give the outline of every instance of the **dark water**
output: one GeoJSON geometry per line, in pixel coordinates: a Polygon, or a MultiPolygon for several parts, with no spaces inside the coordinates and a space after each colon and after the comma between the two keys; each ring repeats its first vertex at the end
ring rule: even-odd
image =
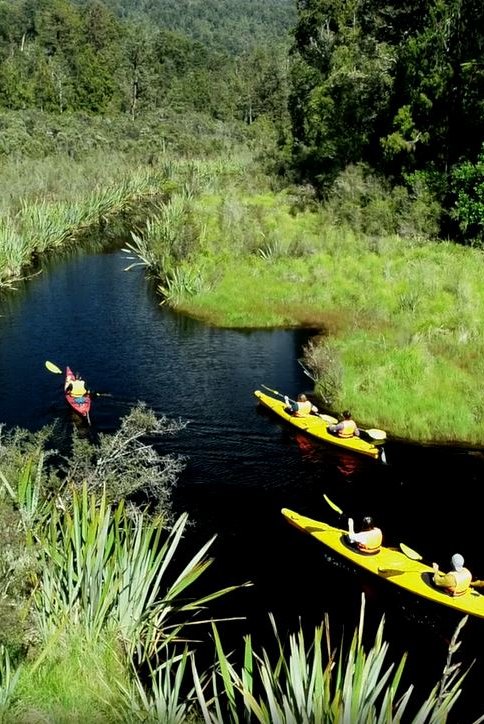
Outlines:
{"type": "MultiPolygon", "coordinates": [[[[93,428],[111,432],[131,403],[141,399],[157,412],[190,420],[188,427],[175,439],[162,439],[161,452],[178,452],[190,457],[174,496],[177,511],[187,510],[194,523],[186,543],[195,546],[218,534],[212,550],[216,560],[203,581],[208,590],[250,580],[255,584],[228,597],[211,609],[217,615],[246,616],[246,621],[223,624],[226,638],[236,646],[243,632],[254,631],[260,643],[269,642],[268,611],[274,614],[281,632],[296,628],[301,617],[309,631],[328,613],[334,642],[351,636],[358,620],[361,596],[365,594],[367,629],[371,637],[383,615],[393,661],[408,650],[407,678],[426,694],[443,669],[449,640],[460,618],[458,614],[408,594],[351,566],[285,523],[279,511],[284,506],[343,527],[346,523],[323,501],[324,492],[349,514],[372,513],[385,532],[386,544],[395,545],[402,540],[445,568],[452,553],[460,551],[477,577],[484,578],[480,496],[484,467],[483,452],[451,447],[416,446],[390,441],[386,446],[388,465],[335,450],[296,434],[256,407],[253,391],[263,383],[292,395],[309,387],[297,360],[310,334],[305,331],[234,331],[214,329],[161,308],[141,271],[123,272],[127,262],[120,252],[75,257],[56,264],[0,303],[0,422],[33,430],[54,422],[60,446],[67,443],[74,421],[61,396],[62,379],[45,371],[45,359],[80,371],[94,389],[112,392],[114,397],[95,400],[92,411],[93,428]]],[[[484,620],[470,619],[463,630],[463,644],[456,658],[466,666],[477,660],[466,680],[453,720],[467,722],[484,712],[479,689],[483,671],[484,620]]]]}

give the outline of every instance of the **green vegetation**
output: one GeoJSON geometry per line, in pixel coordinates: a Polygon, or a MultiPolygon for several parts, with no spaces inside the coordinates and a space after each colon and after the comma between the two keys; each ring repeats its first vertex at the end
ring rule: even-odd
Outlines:
{"type": "Polygon", "coordinates": [[[325,0],[309,0],[299,4],[291,69],[291,90],[289,107],[292,121],[292,169],[299,179],[313,183],[324,194],[329,191],[334,180],[349,164],[365,163],[393,183],[412,183],[417,178],[431,189],[442,205],[441,231],[456,236],[460,230],[469,239],[466,209],[459,206],[451,211],[464,179],[454,172],[464,162],[475,164],[483,142],[483,104],[484,78],[482,61],[484,9],[473,1],[435,0],[394,2],[334,3],[325,0]]]}
{"type": "Polygon", "coordinates": [[[162,280],[160,290],[165,300],[179,309],[218,326],[244,327],[305,326],[318,327],[330,334],[331,362],[340,375],[331,374],[332,384],[328,386],[328,364],[311,364],[321,382],[316,391],[333,410],[350,405],[363,426],[376,424],[386,427],[392,434],[422,440],[457,440],[480,444],[484,439],[484,398],[479,383],[484,342],[480,322],[484,314],[484,299],[480,281],[484,272],[484,257],[481,249],[430,240],[421,230],[432,225],[436,213],[425,192],[412,198],[402,188],[391,198],[370,179],[367,206],[351,217],[351,199],[365,182],[353,171],[350,185],[344,176],[339,185],[339,201],[298,211],[298,197],[290,193],[258,193],[267,183],[262,176],[252,178],[250,191],[241,165],[196,167],[198,195],[174,195],[163,211],[135,238],[131,247],[162,280]],[[387,220],[386,234],[373,235],[380,219],[387,220]],[[392,236],[392,224],[401,230],[392,236]]]}
{"type": "MultiPolygon", "coordinates": [[[[182,722],[186,721],[239,722],[244,712],[257,722],[273,722],[275,713],[292,721],[341,721],[350,710],[355,720],[400,721],[411,703],[418,713],[409,722],[445,722],[460,692],[463,680],[459,664],[452,661],[463,619],[451,643],[442,679],[419,706],[413,699],[411,686],[405,690],[402,684],[405,657],[396,668],[387,661],[388,647],[383,638],[383,620],[372,644],[364,644],[364,600],[359,626],[349,647],[343,641],[333,647],[328,620],[315,631],[313,640],[306,644],[302,628],[285,642],[274,627],[278,654],[274,663],[267,652],[256,653],[250,637],[246,637],[242,668],[224,650],[219,631],[212,619],[216,664],[200,674],[196,661],[196,645],[188,631],[208,625],[205,608],[213,599],[232,591],[234,587],[193,597],[190,591],[211,562],[207,556],[210,540],[180,568],[177,561],[188,518],[184,514],[169,526],[166,514],[161,517],[127,504],[128,499],[109,506],[106,491],[91,495],[79,461],[89,450],[74,448],[69,472],[47,465],[49,429],[32,436],[19,430],[4,435],[0,452],[2,520],[10,520],[10,528],[3,527],[0,553],[0,583],[3,605],[21,613],[28,626],[2,629],[7,638],[0,646],[0,719],[5,722],[44,721],[89,721],[100,722],[153,721],[182,722]]],[[[122,452],[133,428],[153,420],[151,412],[136,410],[129,414],[110,445],[122,452]]],[[[124,487],[115,464],[108,477],[112,487],[124,487]]],[[[139,457],[137,464],[152,468],[151,460],[143,463],[139,457]]],[[[90,455],[102,457],[102,445],[90,455]]]]}
{"type": "MultiPolygon", "coordinates": [[[[237,55],[241,54],[257,45],[264,45],[269,41],[285,39],[296,20],[295,7],[291,0],[240,0],[236,3],[225,0],[159,0],[155,3],[141,2],[134,0],[106,0],[105,4],[119,16],[146,22],[146,18],[153,24],[190,37],[206,46],[237,55]]],[[[77,0],[78,4],[82,4],[81,0],[77,0]]]]}
{"type": "MultiPolygon", "coordinates": [[[[229,2],[162,0],[155,4],[121,0],[94,2],[0,0],[0,287],[9,288],[53,250],[80,247],[87,237],[124,238],[129,264],[142,264],[157,278],[162,302],[216,325],[241,327],[312,326],[326,332],[304,351],[321,399],[331,410],[351,405],[362,425],[383,425],[392,433],[414,438],[484,442],[484,398],[480,388],[484,342],[482,331],[483,138],[482,6],[469,0],[355,4],[310,0],[293,5],[285,0],[229,2]],[[449,235],[469,246],[437,241],[449,235]],[[287,33],[295,24],[292,51],[287,33]]],[[[371,648],[363,646],[363,620],[349,647],[342,641],[335,655],[327,620],[306,645],[302,629],[285,643],[276,631],[277,661],[246,639],[242,668],[225,653],[219,629],[212,627],[217,661],[212,670],[198,673],[195,647],[187,636],[210,600],[232,588],[191,598],[190,589],[208,567],[210,541],[178,570],[178,549],[185,544],[186,516],[172,520],[170,491],[184,463],[182,457],[158,455],[142,443],[144,434],[174,434],[180,426],[139,407],[131,411],[114,436],[102,436],[95,447],[75,437],[70,457],[54,468],[48,447],[49,429],[35,435],[0,430],[0,714],[2,721],[274,721],[399,721],[407,711],[412,690],[400,692],[404,663],[387,665],[382,625],[371,648]]],[[[459,626],[441,679],[413,718],[420,723],[445,721],[460,691],[462,677],[453,662],[459,626]]]]}
{"type": "Polygon", "coordinates": [[[276,721],[311,722],[371,721],[396,722],[406,718],[411,722],[445,722],[456,700],[459,673],[452,664],[452,656],[458,648],[457,638],[465,618],[456,631],[449,647],[449,657],[441,680],[414,716],[409,711],[411,688],[402,694],[398,693],[405,665],[405,656],[397,667],[385,664],[388,648],[383,639],[383,620],[380,624],[371,651],[367,652],[363,643],[364,623],[364,598],[359,626],[346,653],[340,645],[338,655],[331,645],[331,634],[328,620],[314,631],[313,639],[307,645],[302,631],[291,635],[286,647],[278,634],[275,622],[271,617],[277,644],[278,654],[273,662],[266,650],[259,654],[254,651],[250,636],[245,639],[244,663],[239,673],[223,650],[222,642],[214,630],[223,691],[228,700],[229,713],[222,711],[218,697],[212,704],[197,685],[206,721],[237,723],[239,707],[243,706],[253,720],[262,724],[271,724],[276,721]]]}

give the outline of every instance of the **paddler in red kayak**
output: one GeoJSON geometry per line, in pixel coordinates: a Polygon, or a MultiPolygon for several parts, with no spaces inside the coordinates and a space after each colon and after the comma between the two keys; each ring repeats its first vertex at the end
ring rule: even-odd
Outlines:
{"type": "Polygon", "coordinates": [[[75,399],[80,402],[84,398],[90,396],[90,391],[86,388],[86,384],[84,380],[80,377],[79,373],[76,373],[75,378],[65,386],[65,393],[68,394],[75,399]]]}

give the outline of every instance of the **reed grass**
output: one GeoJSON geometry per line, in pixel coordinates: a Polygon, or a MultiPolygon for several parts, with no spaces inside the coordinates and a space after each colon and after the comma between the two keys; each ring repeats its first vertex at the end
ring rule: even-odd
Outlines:
{"type": "Polygon", "coordinates": [[[163,199],[166,193],[166,179],[159,170],[151,167],[134,166],[120,156],[108,159],[99,154],[95,159],[89,158],[77,163],[68,164],[62,159],[46,159],[33,165],[32,161],[12,162],[5,164],[0,175],[0,188],[8,189],[3,198],[1,207],[0,240],[0,286],[10,286],[25,273],[34,255],[44,254],[75,241],[80,234],[92,228],[96,228],[121,212],[133,209],[139,200],[157,197],[163,199]],[[20,174],[22,186],[15,175],[20,174]]]}
{"type": "Polygon", "coordinates": [[[229,655],[225,652],[216,628],[214,634],[218,663],[209,692],[217,692],[211,699],[197,677],[196,666],[194,672],[198,696],[205,724],[221,724],[226,722],[253,721],[268,724],[275,722],[290,722],[294,724],[309,724],[355,722],[372,722],[389,723],[407,721],[411,724],[435,724],[445,722],[459,695],[464,676],[460,671],[460,665],[453,663],[452,658],[458,648],[457,639],[463,623],[458,626],[449,648],[449,654],[441,680],[432,689],[427,697],[417,708],[412,702],[413,684],[403,690],[402,679],[406,662],[405,655],[397,665],[387,662],[388,645],[383,638],[384,619],[380,623],[373,644],[367,649],[364,644],[364,598],[359,623],[348,649],[342,641],[339,647],[332,647],[328,618],[315,629],[312,640],[306,642],[302,629],[290,636],[286,645],[280,637],[272,617],[277,653],[272,658],[264,648],[260,654],[255,651],[250,635],[245,638],[244,660],[241,668],[234,666],[229,655]],[[410,704],[416,713],[411,713],[410,704]]]}
{"type": "Polygon", "coordinates": [[[186,598],[186,591],[203,573],[211,562],[205,555],[213,540],[207,542],[192,558],[181,572],[172,574],[170,565],[186,527],[187,515],[181,515],[169,532],[163,530],[159,520],[148,520],[142,513],[128,514],[122,501],[113,509],[107,505],[105,496],[89,496],[85,485],[81,494],[73,492],[71,510],[60,510],[53,504],[48,525],[41,538],[43,554],[39,587],[34,597],[40,629],[45,639],[66,625],[83,628],[87,638],[96,640],[104,630],[113,628],[125,643],[127,650],[151,661],[162,646],[176,637],[188,619],[198,615],[207,602],[230,591],[230,587],[193,601],[186,598]]]}
{"type": "Polygon", "coordinates": [[[16,692],[22,671],[22,665],[13,668],[8,651],[3,644],[0,647],[0,721],[4,722],[7,712],[10,710],[14,696],[16,696],[16,692]]]}

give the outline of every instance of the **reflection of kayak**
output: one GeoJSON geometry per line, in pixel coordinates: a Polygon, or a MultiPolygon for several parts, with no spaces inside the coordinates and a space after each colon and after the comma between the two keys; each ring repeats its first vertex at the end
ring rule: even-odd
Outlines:
{"type": "Polygon", "coordinates": [[[328,432],[327,428],[328,423],[324,421],[317,415],[313,415],[306,417],[298,417],[293,415],[286,411],[284,402],[266,394],[256,389],[254,393],[261,403],[270,409],[279,416],[297,428],[319,439],[344,448],[372,457],[376,459],[380,457],[381,448],[359,437],[341,438],[328,432]]]}
{"type": "MultiPolygon", "coordinates": [[[[91,405],[91,398],[88,394],[81,397],[75,397],[65,392],[65,398],[68,404],[80,415],[88,419],[89,421],[89,413],[91,405]]],[[[68,384],[74,380],[75,376],[69,367],[67,367],[66,372],[64,390],[68,384]]]]}
{"type": "Polygon", "coordinates": [[[365,555],[352,548],[346,541],[346,531],[301,515],[291,510],[284,508],[281,512],[290,523],[299,529],[309,534],[338,553],[367,570],[399,586],[425,598],[447,606],[464,613],[484,618],[484,596],[471,587],[463,596],[453,597],[435,587],[432,582],[433,571],[430,566],[418,561],[411,560],[399,550],[382,547],[376,555],[365,555]]]}

